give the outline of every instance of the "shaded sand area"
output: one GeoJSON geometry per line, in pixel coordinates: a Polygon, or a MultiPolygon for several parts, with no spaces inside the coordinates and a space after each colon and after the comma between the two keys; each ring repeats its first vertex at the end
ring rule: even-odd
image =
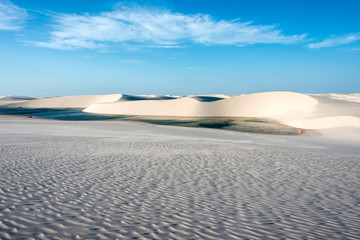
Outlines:
{"type": "Polygon", "coordinates": [[[245,132],[263,134],[288,135],[301,135],[304,131],[300,129],[284,125],[267,119],[257,118],[235,117],[237,118],[225,117],[178,117],[156,116],[142,116],[120,115],[98,114],[84,112],[79,109],[44,108],[37,109],[27,108],[0,108],[0,116],[9,117],[13,116],[34,118],[41,119],[64,120],[69,121],[118,121],[145,124],[152,124],[190,127],[209,128],[245,132]]]}
{"type": "Polygon", "coordinates": [[[299,137],[246,134],[236,132],[152,125],[138,125],[116,122],[81,122],[41,120],[21,118],[0,118],[0,239],[7,239],[182,239],[312,239],[357,239],[360,234],[360,143],[344,144],[323,136],[312,137],[306,136],[299,137]]]}

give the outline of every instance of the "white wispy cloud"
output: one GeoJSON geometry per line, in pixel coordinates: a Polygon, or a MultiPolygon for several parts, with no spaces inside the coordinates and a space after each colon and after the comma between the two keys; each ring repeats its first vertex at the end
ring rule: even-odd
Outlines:
{"type": "Polygon", "coordinates": [[[27,11],[26,10],[15,5],[11,2],[7,0],[0,0],[0,30],[6,30],[11,31],[21,29],[24,22],[28,17],[27,11]]]}
{"type": "Polygon", "coordinates": [[[48,41],[38,42],[33,42],[36,46],[60,49],[93,48],[99,48],[115,44],[124,46],[159,47],[179,47],[183,44],[190,43],[194,43],[206,45],[233,45],[240,46],[259,43],[270,44],[276,43],[281,44],[289,44],[298,43],[306,37],[305,34],[288,36],[283,34],[277,29],[275,25],[257,25],[250,22],[241,22],[237,20],[230,21],[224,20],[216,21],[211,16],[202,14],[188,15],[180,13],[174,13],[167,10],[157,8],[131,7],[122,7],[111,12],[103,12],[97,15],[85,14],[59,14],[54,17],[54,30],[50,32],[50,37],[48,41]]]}
{"type": "Polygon", "coordinates": [[[321,42],[316,43],[312,43],[308,45],[309,48],[316,49],[327,47],[331,47],[336,46],[348,44],[356,41],[360,40],[360,33],[350,33],[352,34],[348,34],[340,36],[334,36],[330,38],[326,39],[321,42]]]}

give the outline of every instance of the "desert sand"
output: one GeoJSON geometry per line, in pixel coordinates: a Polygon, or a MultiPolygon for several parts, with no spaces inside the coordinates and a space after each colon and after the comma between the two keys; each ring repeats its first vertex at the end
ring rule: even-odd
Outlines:
{"type": "Polygon", "coordinates": [[[293,127],[305,129],[316,129],[325,137],[331,138],[340,141],[345,141],[355,143],[360,142],[360,94],[305,94],[290,92],[265,92],[252,94],[231,96],[218,94],[210,95],[168,96],[152,95],[126,95],[122,94],[102,95],[76,96],[48,98],[38,99],[9,104],[2,103],[0,97],[0,107],[45,108],[79,108],[86,112],[104,114],[136,115],[153,116],[204,117],[254,117],[265,118],[279,122],[293,127]]]}
{"type": "Polygon", "coordinates": [[[109,114],[134,114],[159,113],[179,116],[189,114],[220,116],[242,115],[268,118],[297,127],[320,130],[321,136],[285,136],[263,135],[207,129],[135,124],[123,122],[56,121],[27,118],[0,117],[0,239],[280,239],[357,239],[360,234],[360,185],[359,95],[354,95],[324,94],[314,95],[284,92],[276,92],[236,96],[213,95],[199,96],[134,96],[117,94],[113,95],[48,98],[31,100],[6,97],[1,107],[46,107],[50,108],[77,107],[93,112],[105,112],[109,114]]]}
{"type": "Polygon", "coordinates": [[[304,136],[298,137],[248,134],[234,132],[152,125],[139,125],[117,122],[85,122],[55,121],[19,118],[0,118],[0,239],[213,239],[269,239],[273,238],[300,239],[318,238],[327,239],[357,239],[360,234],[359,182],[360,178],[360,146],[344,144],[319,137],[304,136]]]}

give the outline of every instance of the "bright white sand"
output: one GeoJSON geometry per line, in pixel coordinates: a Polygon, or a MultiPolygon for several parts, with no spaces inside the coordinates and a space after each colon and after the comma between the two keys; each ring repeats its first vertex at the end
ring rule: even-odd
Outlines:
{"type": "Polygon", "coordinates": [[[0,117],[0,239],[7,239],[217,239],[357,239],[360,235],[360,145],[347,145],[322,137],[298,137],[257,135],[215,130],[105,122],[68,122],[0,117]]]}
{"type": "Polygon", "coordinates": [[[93,104],[88,107],[83,111],[97,113],[115,114],[138,115],[174,116],[190,117],[197,116],[207,116],[250,117],[268,117],[298,110],[307,109],[314,105],[318,102],[313,98],[303,94],[288,92],[268,92],[264,93],[260,93],[222,98],[217,101],[207,101],[211,96],[200,98],[197,96],[189,96],[175,99],[165,100],[154,100],[130,101],[122,99],[118,101],[105,103],[93,104]]]}
{"type": "Polygon", "coordinates": [[[177,96],[141,95],[137,96],[117,94],[109,95],[76,96],[66,97],[48,98],[6,105],[10,107],[47,108],[82,108],[85,112],[107,114],[162,116],[198,117],[205,116],[252,117],[261,117],[275,120],[294,127],[306,129],[317,129],[325,137],[342,141],[355,143],[360,141],[360,94],[304,94],[289,92],[266,92],[236,96],[214,95],[196,96],[192,95],[181,97],[177,96]]]}

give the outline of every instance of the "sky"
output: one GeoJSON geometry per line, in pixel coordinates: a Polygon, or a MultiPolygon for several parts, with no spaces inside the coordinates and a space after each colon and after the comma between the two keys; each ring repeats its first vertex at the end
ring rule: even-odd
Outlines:
{"type": "Polygon", "coordinates": [[[132,94],[188,95],[193,94],[244,94],[269,91],[289,91],[307,93],[360,93],[360,0],[214,0],[143,0],[123,1],[107,0],[99,1],[77,0],[0,0],[0,96],[56,96],[125,93],[132,94]]]}

